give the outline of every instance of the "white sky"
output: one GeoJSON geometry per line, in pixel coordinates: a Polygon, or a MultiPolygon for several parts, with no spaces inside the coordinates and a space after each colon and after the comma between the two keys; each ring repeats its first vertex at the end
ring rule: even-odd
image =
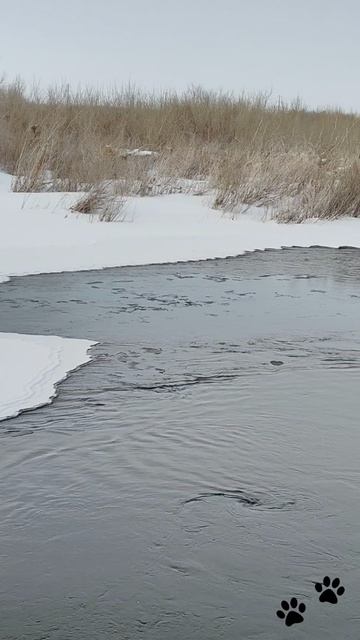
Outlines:
{"type": "Polygon", "coordinates": [[[337,105],[360,112],[360,83],[358,77],[360,57],[360,0],[0,0],[0,70],[9,80],[20,74],[28,83],[36,80],[42,85],[67,81],[73,85],[112,86],[130,82],[147,89],[182,89],[192,84],[200,84],[206,88],[230,90],[235,92],[265,90],[289,99],[299,96],[310,106],[337,105]]]}

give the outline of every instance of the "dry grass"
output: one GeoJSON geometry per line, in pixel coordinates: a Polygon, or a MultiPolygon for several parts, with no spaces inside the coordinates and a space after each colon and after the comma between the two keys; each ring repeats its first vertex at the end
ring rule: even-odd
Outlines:
{"type": "Polygon", "coordinates": [[[104,182],[93,186],[86,192],[80,196],[79,200],[77,200],[71,208],[71,212],[96,216],[100,221],[109,222],[117,221],[120,219],[125,219],[124,210],[126,200],[118,189],[114,188],[113,183],[104,183],[104,182]]]}
{"type": "MultiPolygon", "coordinates": [[[[13,190],[29,192],[47,190],[88,191],[87,196],[78,203],[79,209],[105,211],[105,202],[115,198],[104,185],[112,183],[120,188],[120,201],[129,194],[148,195],[174,192],[206,184],[215,191],[214,206],[239,213],[251,205],[265,205],[279,220],[300,222],[310,217],[334,218],[346,215],[360,216],[360,117],[338,111],[308,111],[298,102],[291,105],[272,104],[267,96],[239,97],[193,89],[183,94],[144,95],[132,89],[105,94],[86,90],[73,93],[66,87],[49,90],[46,95],[26,91],[20,81],[8,85],[0,84],[0,166],[15,175],[13,190]],[[151,149],[156,154],[147,156],[131,155],[126,149],[151,149]]],[[[108,213],[105,217],[111,219],[114,214],[108,213]]]]}

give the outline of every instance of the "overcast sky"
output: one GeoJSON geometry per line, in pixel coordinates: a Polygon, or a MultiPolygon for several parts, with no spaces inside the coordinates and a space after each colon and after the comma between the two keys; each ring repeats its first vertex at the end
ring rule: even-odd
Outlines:
{"type": "Polygon", "coordinates": [[[182,89],[192,84],[200,84],[206,88],[229,90],[236,92],[265,90],[288,99],[299,96],[310,106],[339,105],[345,108],[360,111],[359,65],[360,61],[360,0],[0,0],[0,72],[10,79],[19,74],[28,82],[36,80],[43,85],[67,81],[74,85],[78,84],[99,86],[122,85],[130,82],[147,89],[182,89]]]}

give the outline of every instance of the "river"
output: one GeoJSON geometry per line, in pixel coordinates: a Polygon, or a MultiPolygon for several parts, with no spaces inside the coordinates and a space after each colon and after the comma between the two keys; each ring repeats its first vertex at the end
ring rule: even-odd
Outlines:
{"type": "Polygon", "coordinates": [[[283,639],[292,636],[331,640],[359,638],[360,474],[360,250],[295,249],[258,252],[227,260],[20,277],[0,286],[0,330],[98,340],[91,363],[70,375],[60,386],[53,404],[0,423],[0,640],[65,640],[152,639],[195,640],[283,639]],[[281,600],[294,596],[307,605],[303,623],[289,629],[276,615],[281,600]],[[346,589],[335,606],[320,602],[313,584],[326,576],[339,576],[346,589]]]}

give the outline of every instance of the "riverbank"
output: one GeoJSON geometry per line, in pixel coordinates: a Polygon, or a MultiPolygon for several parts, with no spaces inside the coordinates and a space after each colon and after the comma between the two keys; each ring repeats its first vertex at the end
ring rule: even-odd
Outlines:
{"type": "Polygon", "coordinates": [[[42,193],[28,194],[12,193],[4,189],[0,194],[0,278],[4,281],[10,276],[40,273],[95,269],[117,266],[125,266],[218,258],[239,255],[248,251],[296,246],[307,247],[316,245],[336,248],[340,246],[360,247],[360,220],[349,217],[334,221],[311,221],[301,224],[281,224],[266,218],[266,210],[253,206],[247,213],[237,217],[210,209],[210,197],[179,194],[154,197],[133,197],[128,199],[124,207],[122,221],[108,223],[102,222],[83,214],[74,214],[69,209],[79,196],[71,193],[42,193]]]}
{"type": "MultiPolygon", "coordinates": [[[[11,193],[11,176],[0,174],[0,281],[6,283],[9,277],[29,274],[98,269],[109,267],[158,263],[193,261],[240,255],[245,252],[270,248],[323,246],[336,248],[342,246],[360,247],[360,219],[349,218],[333,221],[309,221],[303,224],[280,224],[266,217],[265,209],[254,207],[241,216],[233,216],[210,209],[210,197],[181,194],[152,197],[131,197],[126,201],[121,222],[100,222],[86,215],[71,213],[70,208],[78,198],[78,193],[11,193]]],[[[0,419],[49,401],[54,393],[54,385],[72,369],[88,360],[87,348],[80,339],[76,359],[69,361],[64,355],[60,369],[52,365],[46,369],[43,358],[45,342],[35,335],[28,357],[17,336],[2,336],[0,367],[0,377],[3,381],[0,402],[0,419]],[[27,372],[24,378],[8,375],[16,366],[27,372]]],[[[46,337],[46,361],[52,362],[57,357],[50,339],[46,337]]]]}

